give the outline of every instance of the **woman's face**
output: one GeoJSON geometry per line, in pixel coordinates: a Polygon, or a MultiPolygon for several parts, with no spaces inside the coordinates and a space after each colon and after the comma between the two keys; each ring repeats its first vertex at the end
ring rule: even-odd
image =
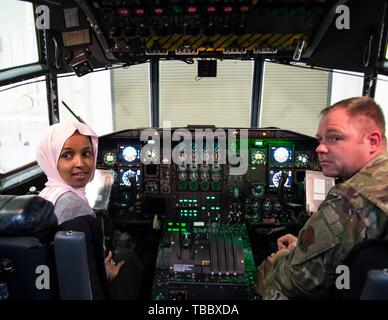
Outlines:
{"type": "Polygon", "coordinates": [[[57,165],[58,172],[63,180],[69,185],[75,188],[80,188],[85,186],[88,182],[94,170],[94,158],[92,144],[90,138],[75,132],[72,136],[67,139],[61,151],[57,165]]]}

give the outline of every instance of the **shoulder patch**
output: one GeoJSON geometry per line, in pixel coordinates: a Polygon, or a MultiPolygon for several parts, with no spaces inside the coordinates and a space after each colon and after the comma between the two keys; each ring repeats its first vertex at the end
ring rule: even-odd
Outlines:
{"type": "Polygon", "coordinates": [[[299,242],[300,247],[303,252],[306,252],[309,246],[313,244],[315,241],[315,232],[313,227],[312,226],[308,226],[307,228],[301,231],[299,242]]]}

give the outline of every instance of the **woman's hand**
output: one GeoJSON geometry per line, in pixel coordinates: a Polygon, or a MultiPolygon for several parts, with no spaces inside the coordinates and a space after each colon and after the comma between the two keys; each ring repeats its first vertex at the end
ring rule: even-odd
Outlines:
{"type": "Polygon", "coordinates": [[[109,280],[111,280],[115,279],[119,272],[121,268],[124,264],[125,263],[124,261],[120,261],[120,262],[116,264],[114,260],[112,258],[112,253],[113,252],[109,251],[107,256],[105,259],[105,266],[109,280]]]}

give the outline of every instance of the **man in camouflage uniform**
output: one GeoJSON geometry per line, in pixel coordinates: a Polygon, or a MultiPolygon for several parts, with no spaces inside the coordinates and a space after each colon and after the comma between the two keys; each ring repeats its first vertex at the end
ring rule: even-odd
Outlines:
{"type": "Polygon", "coordinates": [[[324,298],[335,281],[335,268],[342,263],[345,257],[354,246],[364,240],[373,238],[386,239],[388,235],[388,157],[386,141],[384,116],[379,106],[371,98],[361,97],[341,101],[323,110],[317,134],[319,144],[316,150],[324,175],[334,177],[340,177],[346,180],[332,188],[316,213],[305,224],[297,238],[289,234],[278,239],[278,251],[270,256],[257,268],[257,292],[264,299],[308,298],[324,298]]]}

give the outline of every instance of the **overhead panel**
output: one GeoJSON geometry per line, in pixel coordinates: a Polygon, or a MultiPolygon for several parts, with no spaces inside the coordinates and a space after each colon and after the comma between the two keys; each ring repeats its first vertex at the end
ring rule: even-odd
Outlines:
{"type": "Polygon", "coordinates": [[[287,1],[283,0],[273,1],[266,0],[248,1],[244,0],[182,1],[177,0],[163,1],[121,1],[103,0],[101,1],[92,1],[93,10],[108,42],[109,47],[116,58],[121,61],[129,61],[136,59],[150,57],[178,58],[194,56],[216,58],[250,58],[259,55],[283,57],[293,57],[298,46],[308,47],[311,38],[328,10],[333,7],[336,1],[326,0],[301,0],[287,1]]]}

